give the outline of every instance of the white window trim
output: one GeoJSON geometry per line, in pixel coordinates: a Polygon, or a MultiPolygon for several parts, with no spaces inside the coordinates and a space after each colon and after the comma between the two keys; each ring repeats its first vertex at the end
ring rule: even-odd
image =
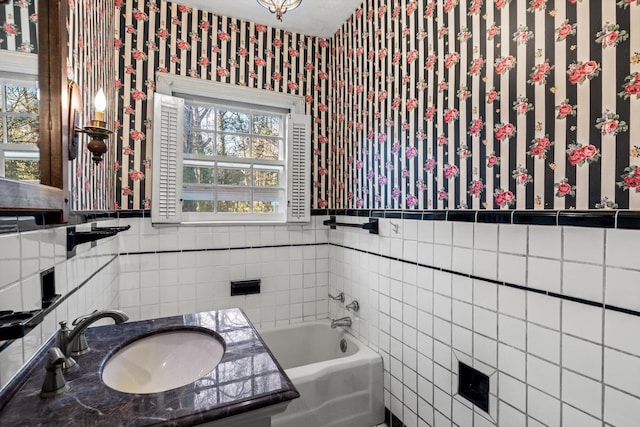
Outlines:
{"type": "Polygon", "coordinates": [[[177,93],[186,94],[202,97],[203,93],[215,93],[215,98],[218,99],[246,103],[248,99],[255,104],[283,108],[291,111],[292,114],[305,114],[304,98],[298,96],[285,94],[264,90],[203,80],[189,77],[179,76],[163,73],[157,73],[156,78],[156,92],[165,95],[173,95],[177,93]]]}
{"type": "MultiPolygon", "coordinates": [[[[293,138],[300,138],[299,133],[309,140],[311,130],[309,117],[303,117],[305,112],[305,105],[303,97],[263,90],[162,73],[156,73],[156,93],[161,95],[176,96],[192,95],[199,98],[206,94],[217,100],[253,104],[279,108],[289,111],[288,141],[293,138]],[[297,121],[296,133],[293,132],[293,120],[297,121]],[[300,119],[306,119],[306,126],[301,126],[300,119]]],[[[163,216],[154,217],[155,210],[152,202],[152,224],[157,225],[174,225],[178,223],[182,225],[202,225],[223,224],[227,225],[266,224],[278,224],[310,221],[310,202],[308,194],[298,186],[295,190],[292,180],[294,169],[297,174],[298,182],[301,175],[305,175],[305,183],[300,187],[304,189],[310,185],[309,166],[310,153],[311,149],[310,144],[306,144],[306,161],[303,174],[300,170],[300,166],[294,168],[292,160],[292,149],[287,149],[287,159],[285,163],[289,164],[287,174],[287,201],[297,208],[292,210],[288,205],[285,213],[276,218],[266,218],[261,214],[216,214],[215,219],[208,218],[201,220],[204,215],[180,212],[178,220],[171,220],[163,216]],[[307,199],[302,203],[300,197],[301,192],[307,199]]],[[[154,148],[154,167],[157,162],[154,148]]],[[[154,170],[153,178],[158,175],[154,170]]],[[[155,182],[153,188],[158,188],[155,182]]]]}

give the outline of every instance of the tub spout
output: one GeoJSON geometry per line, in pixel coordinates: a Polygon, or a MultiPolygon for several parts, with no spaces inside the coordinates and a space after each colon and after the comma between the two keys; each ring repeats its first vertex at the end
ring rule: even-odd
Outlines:
{"type": "Polygon", "coordinates": [[[349,327],[352,325],[352,321],[350,317],[346,315],[346,317],[335,319],[332,320],[331,324],[331,328],[335,328],[339,326],[342,327],[349,327]]]}

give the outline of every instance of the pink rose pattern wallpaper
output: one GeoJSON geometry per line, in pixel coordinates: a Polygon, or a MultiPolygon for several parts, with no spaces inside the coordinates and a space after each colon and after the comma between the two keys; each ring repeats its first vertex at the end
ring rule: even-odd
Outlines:
{"type": "Polygon", "coordinates": [[[156,71],[300,95],[307,100],[307,113],[313,116],[313,153],[311,197],[315,208],[469,209],[555,209],[640,208],[640,33],[631,29],[640,25],[640,2],[620,0],[593,3],[585,0],[402,0],[398,1],[366,0],[330,41],[287,32],[162,1],[133,2],[116,0],[116,48],[120,74],[116,79],[119,151],[114,166],[118,179],[115,208],[149,208],[151,151],[147,140],[152,119],[151,103],[156,71]]]}
{"type": "Polygon", "coordinates": [[[332,85],[334,91],[330,106],[330,145],[326,179],[331,183],[328,196],[331,207],[414,209],[553,209],[640,208],[640,33],[640,1],[537,0],[484,0],[396,1],[368,0],[344,25],[332,41],[332,85]]]}
{"type": "Polygon", "coordinates": [[[0,5],[0,50],[14,51],[28,53],[37,53],[37,26],[38,16],[36,8],[36,0],[14,0],[4,5],[0,5]]]}
{"type": "Polygon", "coordinates": [[[312,128],[314,149],[313,168],[318,185],[313,191],[315,204],[327,206],[332,184],[317,171],[326,171],[331,147],[329,143],[329,102],[333,89],[330,82],[331,41],[270,28],[263,25],[217,15],[170,2],[150,0],[144,2],[129,0],[116,0],[116,29],[113,45],[117,55],[119,74],[115,81],[116,107],[118,118],[116,125],[119,148],[115,162],[111,165],[117,177],[117,194],[114,207],[125,209],[148,209],[150,205],[152,151],[150,141],[153,116],[153,99],[156,73],[160,72],[297,95],[306,98],[306,113],[313,116],[312,128]]]}
{"type": "MultiPolygon", "coordinates": [[[[116,58],[112,45],[115,15],[112,0],[68,0],[68,45],[67,70],[68,78],[76,82],[81,89],[83,108],[79,123],[80,127],[86,124],[94,117],[94,98],[99,89],[103,88],[109,105],[113,105],[115,94],[113,86],[116,76],[116,58]]],[[[80,134],[77,159],[73,160],[69,167],[71,174],[69,186],[72,210],[104,210],[111,209],[114,198],[115,176],[109,165],[113,164],[117,147],[117,139],[114,134],[106,141],[108,150],[103,157],[103,161],[96,165],[91,159],[91,153],[85,148],[90,139],[86,134],[80,134]]],[[[114,130],[113,109],[106,109],[105,120],[109,129],[114,130]]]]}

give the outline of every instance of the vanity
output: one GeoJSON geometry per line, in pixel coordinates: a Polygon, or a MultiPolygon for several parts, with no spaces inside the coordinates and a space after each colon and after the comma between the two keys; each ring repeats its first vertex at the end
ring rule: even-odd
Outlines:
{"type": "MultiPolygon", "coordinates": [[[[46,348],[53,345],[52,339],[23,372],[28,378],[0,411],[0,425],[79,426],[235,426],[269,427],[271,416],[285,410],[290,401],[299,397],[299,393],[241,309],[229,309],[96,327],[87,329],[86,338],[91,351],[75,358],[80,368],[65,375],[67,390],[53,397],[43,398],[39,396],[42,387],[48,355],[46,348]],[[127,365],[126,358],[122,357],[124,350],[139,348],[144,339],[156,347],[147,347],[148,360],[133,359],[138,365],[129,367],[133,379],[151,375],[160,369],[145,369],[158,362],[156,357],[179,347],[171,362],[196,367],[200,362],[197,353],[203,345],[212,345],[206,350],[219,358],[219,363],[201,377],[184,385],[162,391],[138,390],[136,383],[128,384],[125,378],[116,378],[119,391],[106,385],[103,379],[103,371],[108,364],[127,365]],[[184,334],[185,350],[176,345],[175,337],[184,334]]],[[[168,381],[180,381],[181,369],[176,369],[176,375],[168,375],[168,381]]],[[[157,385],[161,390],[174,385],[157,385]]]]}

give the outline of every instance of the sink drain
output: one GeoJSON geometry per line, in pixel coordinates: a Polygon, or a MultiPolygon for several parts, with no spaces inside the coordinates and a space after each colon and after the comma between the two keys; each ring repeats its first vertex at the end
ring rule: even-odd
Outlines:
{"type": "Polygon", "coordinates": [[[343,338],[343,339],[340,340],[340,348],[343,353],[345,353],[347,350],[347,340],[343,338]]]}

